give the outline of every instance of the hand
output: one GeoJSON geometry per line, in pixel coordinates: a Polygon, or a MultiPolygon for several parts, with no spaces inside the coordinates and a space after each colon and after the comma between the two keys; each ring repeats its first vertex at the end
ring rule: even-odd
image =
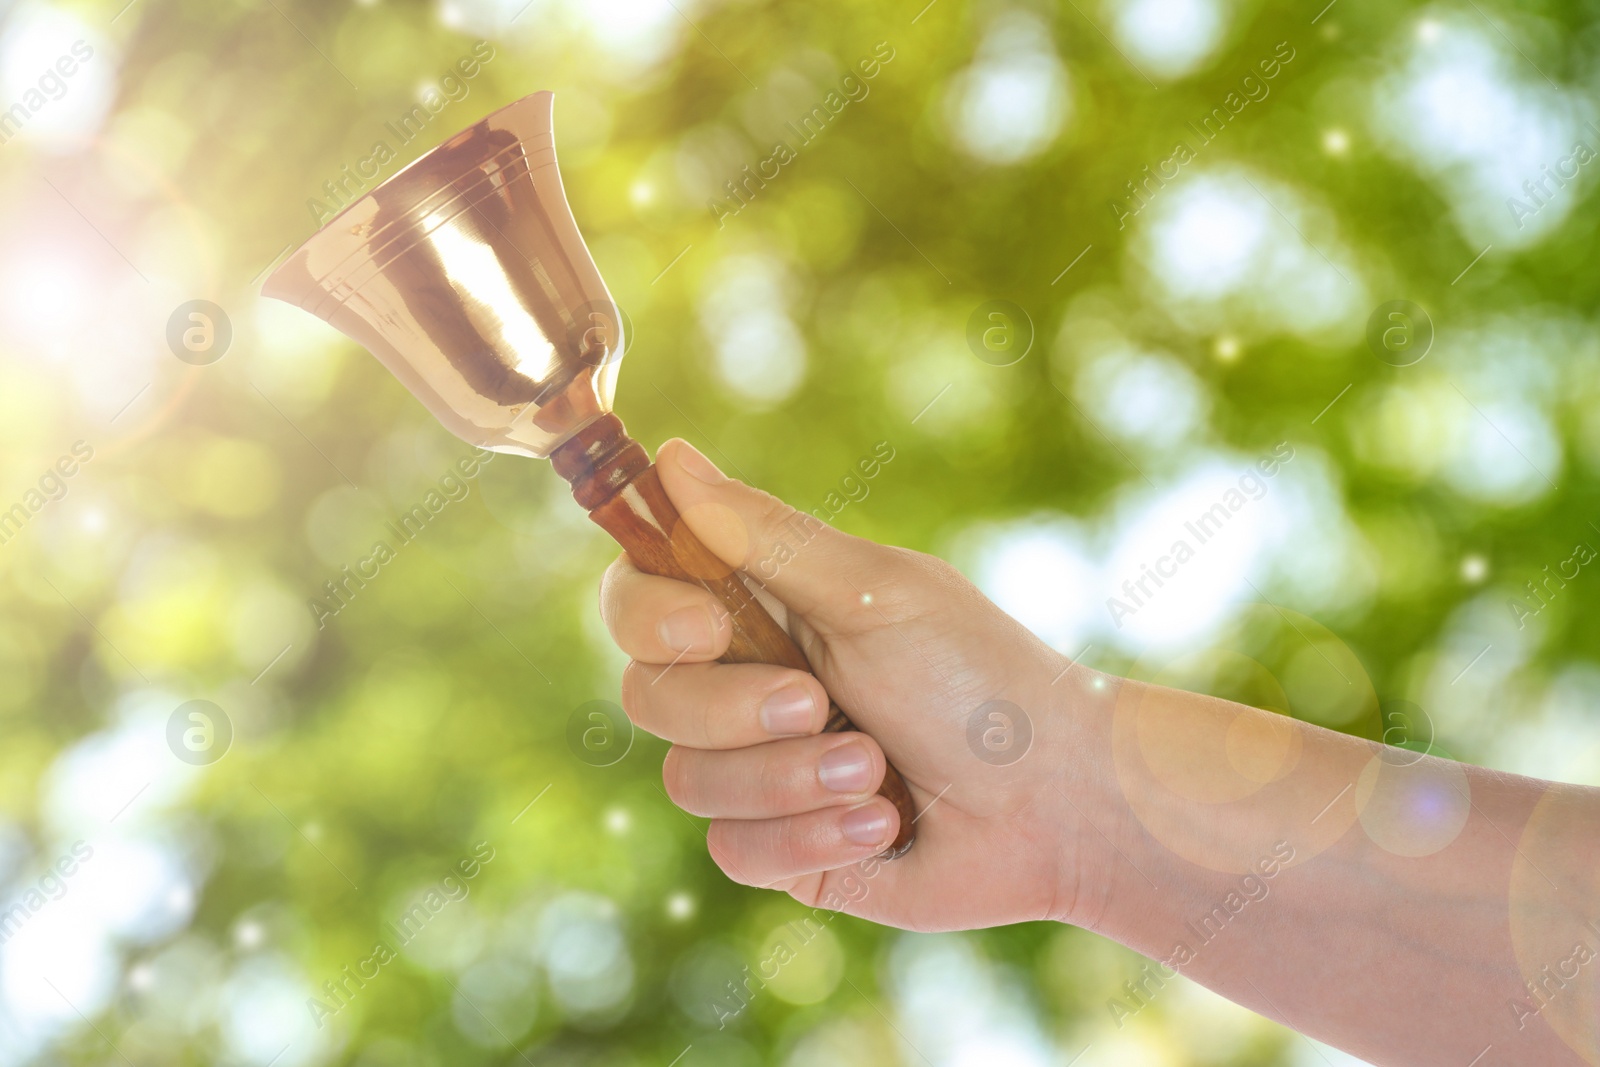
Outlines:
{"type": "Polygon", "coordinates": [[[967,929],[1033,919],[1078,919],[1089,901],[1077,886],[1096,884],[1102,846],[1074,848],[1080,817],[1059,787],[1096,764],[1086,756],[1100,730],[1092,698],[1069,710],[1067,694],[1091,694],[1090,672],[1073,666],[1071,682],[1053,685],[1070,664],[995,606],[952,567],[936,558],[846,535],[749,486],[727,478],[689,444],[675,439],[658,453],[659,479],[692,531],[722,560],[753,575],[763,603],[797,640],[817,674],[768,665],[716,663],[730,637],[727,613],[699,586],[639,572],[624,554],[608,570],[601,589],[601,611],[616,642],[632,658],[621,683],[624,708],[636,725],[673,743],[662,768],[667,793],[682,809],[712,819],[707,847],[720,868],[736,882],[785,890],[798,900],[913,930],[967,929]],[[1023,758],[1002,767],[968,744],[968,721],[982,704],[1007,699],[1025,711],[1034,737],[1023,758]],[[874,794],[885,772],[885,751],[904,775],[919,811],[917,844],[894,861],[870,862],[895,836],[899,820],[893,805],[874,794]],[[830,694],[863,732],[821,734],[830,694]]]}
{"type": "Polygon", "coordinates": [[[674,742],[662,768],[669,797],[690,812],[710,817],[709,853],[733,880],[785,890],[801,902],[909,929],[946,931],[1049,918],[1092,928],[1150,957],[1140,988],[1157,993],[1175,970],[1229,998],[1374,1062],[1431,1064],[1520,1063],[1597,1062],[1592,995],[1596,952],[1594,828],[1600,824],[1600,791],[1538,782],[1427,757],[1385,760],[1383,746],[1227,700],[1097,674],[1056,655],[938,559],[844,535],[724,475],[684,442],[669,442],[658,456],[659,479],[692,530],[717,556],[764,582],[763,602],[798,640],[817,676],[769,665],[713,663],[730,639],[727,613],[700,587],[639,573],[624,556],[606,574],[601,609],[616,641],[633,659],[623,677],[623,703],[638,726],[674,742]],[[1030,717],[1033,743],[1021,759],[1001,765],[967,743],[972,712],[993,699],[1014,702],[1030,717]],[[916,845],[899,860],[874,859],[898,829],[894,805],[875,795],[887,753],[905,777],[920,812],[916,845]],[[821,735],[829,693],[865,732],[821,735]]]}

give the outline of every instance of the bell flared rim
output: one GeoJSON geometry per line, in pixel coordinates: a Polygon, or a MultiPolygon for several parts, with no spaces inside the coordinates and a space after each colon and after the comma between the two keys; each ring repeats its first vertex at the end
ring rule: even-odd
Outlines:
{"type": "MultiPolygon", "coordinates": [[[[559,190],[560,182],[553,139],[553,92],[543,89],[502,106],[427,151],[348,204],[301,243],[262,283],[261,294],[314,311],[308,299],[326,297],[321,278],[307,266],[312,257],[339,265],[371,248],[375,234],[366,232],[362,225],[385,203],[397,208],[400,216],[409,216],[419,204],[449,188],[477,166],[445,169],[438,166],[465,143],[499,129],[511,132],[520,146],[538,146],[539,155],[549,154],[534,170],[550,164],[559,190]]],[[[390,223],[401,230],[415,224],[403,217],[390,223]]]]}

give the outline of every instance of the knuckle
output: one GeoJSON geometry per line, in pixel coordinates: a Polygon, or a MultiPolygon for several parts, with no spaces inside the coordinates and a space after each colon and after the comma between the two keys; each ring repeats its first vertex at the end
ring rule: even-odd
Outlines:
{"type": "Polygon", "coordinates": [[[707,831],[707,847],[709,856],[727,878],[739,884],[754,885],[741,871],[739,862],[735,854],[735,832],[728,822],[714,819],[707,831]]]}
{"type": "Polygon", "coordinates": [[[627,579],[634,569],[624,552],[608,566],[602,576],[597,595],[602,618],[614,632],[618,624],[618,616],[624,605],[622,595],[627,579]]]}
{"type": "Polygon", "coordinates": [[[682,676],[687,675],[695,665],[660,666],[632,660],[622,673],[621,693],[623,709],[635,726],[655,736],[677,743],[700,747],[699,730],[702,720],[699,710],[683,714],[677,709],[683,698],[682,676]],[[680,675],[678,679],[670,679],[668,675],[680,675]]]}
{"type": "Polygon", "coordinates": [[[797,509],[783,500],[762,491],[756,525],[757,543],[764,545],[779,539],[785,530],[792,525],[798,513],[797,509]]]}
{"type": "Polygon", "coordinates": [[[694,813],[696,806],[696,790],[693,776],[690,772],[684,750],[679,746],[673,746],[667,753],[662,766],[663,786],[670,800],[681,809],[694,813]]]}
{"type": "Polygon", "coordinates": [[[955,568],[941,558],[925,552],[898,546],[887,546],[888,556],[892,569],[910,576],[919,576],[935,578],[944,578],[955,572],[955,568]]]}
{"type": "Polygon", "coordinates": [[[740,739],[740,731],[721,702],[708,699],[697,703],[694,715],[698,721],[695,729],[707,748],[721,750],[735,748],[740,739]]]}
{"type": "MultiPolygon", "coordinates": [[[[785,787],[794,780],[795,760],[792,756],[786,757],[783,753],[788,746],[778,745],[761,745],[754,750],[761,756],[756,778],[767,802],[785,801],[790,790],[785,787]]],[[[774,802],[773,807],[781,806],[774,802]]]]}
{"type": "Polygon", "coordinates": [[[772,831],[776,836],[777,853],[783,858],[786,871],[795,872],[810,869],[814,850],[812,842],[808,840],[806,835],[793,819],[783,819],[772,822],[772,831]]]}
{"type": "Polygon", "coordinates": [[[874,604],[885,615],[898,621],[916,617],[949,602],[951,597],[960,595],[968,583],[959,570],[945,560],[931,554],[896,546],[880,546],[885,553],[875,566],[876,578],[872,589],[874,604]]]}
{"type": "Polygon", "coordinates": [[[963,572],[947,560],[934,556],[927,556],[926,572],[932,580],[945,590],[965,594],[971,591],[975,588],[963,572]]]}
{"type": "Polygon", "coordinates": [[[620,687],[620,693],[622,706],[630,721],[639,728],[648,730],[647,697],[649,680],[646,676],[649,669],[644,664],[631,659],[622,672],[620,687]]]}

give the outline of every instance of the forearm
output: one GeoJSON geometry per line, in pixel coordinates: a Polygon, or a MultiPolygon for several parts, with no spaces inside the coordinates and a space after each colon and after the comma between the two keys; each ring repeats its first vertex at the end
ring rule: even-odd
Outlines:
{"type": "MultiPolygon", "coordinates": [[[[670,795],[711,822],[707,848],[731,878],[787,891],[801,902],[915,930],[966,929],[1050,917],[1097,930],[1156,960],[1107,1006],[1117,1021],[1144,1009],[1179,972],[1277,1020],[1377,1063],[1465,1067],[1582,1062],[1571,1048],[1593,1051],[1600,989],[1600,793],[1501,775],[1338,734],[1240,704],[1103,676],[1063,659],[990,603],[946,563],[817,527],[762,588],[783,603],[816,675],[745,663],[713,664],[727,647],[703,589],[614,564],[601,599],[609,626],[633,661],[623,698],[633,720],[675,744],[664,770],[670,795]],[[917,847],[894,861],[877,860],[899,818],[866,773],[852,786],[832,756],[882,775],[889,753],[920,800],[917,847]],[[838,698],[866,734],[817,734],[821,721],[778,722],[771,700],[799,686],[812,713],[838,698]],[[707,631],[686,639],[668,621],[699,618],[707,631]]],[[[699,539],[730,567],[788,552],[789,515],[770,498],[728,479],[681,441],[657,460],[663,485],[699,539]]]]}
{"type": "Polygon", "coordinates": [[[1097,930],[1156,960],[1108,1010],[1120,1019],[1156,999],[1176,971],[1272,1018],[1377,1063],[1436,1063],[1463,1067],[1490,1046],[1503,1053],[1480,1063],[1580,1063],[1567,1044],[1593,1052],[1598,964],[1582,959],[1600,946],[1600,909],[1586,827],[1600,826],[1594,791],[1565,789],[1554,795],[1545,784],[1383,746],[1228,702],[1127,681],[1104,689],[1102,739],[1111,754],[1089,800],[1068,817],[1096,818],[1116,846],[1106,858],[1109,892],[1089,914],[1097,930]]]}

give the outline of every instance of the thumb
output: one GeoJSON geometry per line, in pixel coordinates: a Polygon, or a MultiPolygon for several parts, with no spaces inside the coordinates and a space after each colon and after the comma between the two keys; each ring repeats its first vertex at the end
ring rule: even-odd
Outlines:
{"type": "Polygon", "coordinates": [[[841,620],[860,607],[863,598],[882,575],[889,550],[875,543],[843,533],[814,516],[800,511],[771,495],[725,475],[706,457],[683,439],[671,439],[657,451],[657,467],[660,480],[684,522],[700,541],[725,564],[748,572],[789,607],[817,624],[841,620]]]}

